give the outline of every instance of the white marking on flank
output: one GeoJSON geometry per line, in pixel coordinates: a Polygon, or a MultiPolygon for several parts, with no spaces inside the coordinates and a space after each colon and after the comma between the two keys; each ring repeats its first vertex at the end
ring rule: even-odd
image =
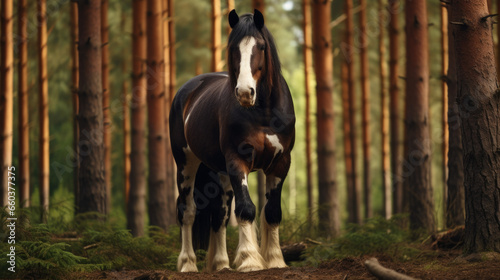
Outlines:
{"type": "Polygon", "coordinates": [[[266,137],[274,148],[275,148],[274,157],[280,152],[283,152],[283,147],[281,143],[280,144],[279,139],[277,135],[272,135],[266,134],[266,137]]]}
{"type": "MultiPolygon", "coordinates": [[[[237,87],[241,90],[246,90],[250,91],[250,89],[256,89],[256,81],[253,77],[251,69],[251,59],[253,47],[255,46],[256,42],[255,37],[247,36],[240,42],[239,47],[241,57],[240,62],[240,72],[237,81],[237,87]]],[[[256,96],[256,92],[253,97],[253,102],[255,102],[256,96]]]]}

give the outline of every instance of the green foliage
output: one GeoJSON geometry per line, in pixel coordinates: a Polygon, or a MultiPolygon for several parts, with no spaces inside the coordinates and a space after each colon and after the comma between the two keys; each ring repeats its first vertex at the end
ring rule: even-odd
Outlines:
{"type": "Polygon", "coordinates": [[[348,257],[358,257],[364,255],[376,254],[381,253],[389,254],[396,258],[404,260],[414,256],[418,250],[412,248],[407,244],[410,240],[410,234],[407,225],[407,218],[403,216],[397,216],[389,220],[378,218],[369,220],[363,225],[349,225],[346,229],[346,233],[342,236],[333,240],[332,242],[326,242],[308,249],[305,253],[306,261],[301,265],[312,265],[316,266],[324,261],[332,259],[340,259],[348,257]]]}

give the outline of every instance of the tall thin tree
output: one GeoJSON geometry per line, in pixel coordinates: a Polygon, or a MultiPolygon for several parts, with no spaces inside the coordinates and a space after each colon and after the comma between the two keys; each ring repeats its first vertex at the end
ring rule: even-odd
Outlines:
{"type": "Polygon", "coordinates": [[[111,175],[112,170],[111,159],[111,143],[112,137],[111,132],[112,120],[110,112],[110,92],[109,69],[109,35],[108,12],[109,0],[101,0],[101,32],[102,54],[102,77],[103,99],[102,103],[103,109],[103,121],[104,129],[103,133],[104,141],[104,157],[105,179],[107,194],[107,208],[109,212],[111,208],[111,202],[112,196],[111,192],[112,188],[111,175]]]}
{"type": "Polygon", "coordinates": [[[389,68],[390,118],[390,134],[391,166],[393,193],[393,213],[403,213],[403,185],[401,151],[401,127],[399,93],[399,87],[398,83],[399,77],[399,68],[398,64],[399,58],[399,24],[398,15],[400,11],[400,1],[396,0],[389,0],[389,12],[390,16],[389,27],[389,68]]]}
{"type": "Polygon", "coordinates": [[[28,52],[27,13],[27,0],[20,0],[18,3],[18,29],[19,41],[17,45],[19,57],[18,64],[18,99],[18,112],[19,152],[18,186],[20,193],[20,201],[22,207],[30,207],[30,177],[29,154],[29,116],[28,87],[28,52]]]}
{"type": "Polygon", "coordinates": [[[349,132],[349,136],[351,144],[351,178],[351,184],[348,190],[348,204],[349,222],[354,223],[360,223],[361,221],[360,205],[361,199],[361,193],[358,175],[357,160],[357,154],[356,119],[356,95],[354,79],[354,33],[353,10],[353,5],[352,0],[345,0],[345,4],[344,8],[346,16],[346,31],[345,40],[343,46],[341,47],[347,64],[348,103],[349,107],[349,121],[350,127],[349,132]]]}
{"type": "MultiPolygon", "coordinates": [[[[168,24],[169,32],[168,30],[169,42],[169,69],[170,67],[169,74],[170,74],[169,91],[171,93],[175,93],[176,85],[176,42],[175,37],[176,39],[175,30],[175,11],[174,0],[168,0],[168,24]]],[[[170,94],[171,103],[174,97],[174,94],[170,94]]]]}
{"type": "MultiPolygon", "coordinates": [[[[128,86],[128,79],[124,79],[122,83],[122,92],[123,124],[123,133],[124,169],[123,168],[124,176],[124,187],[125,205],[125,209],[128,209],[130,186],[131,160],[131,133],[130,116],[130,112],[128,86]]],[[[126,26],[127,14],[122,10],[120,27],[122,32],[125,33],[126,31],[126,26]]],[[[125,58],[122,62],[122,73],[125,78],[127,74],[127,64],[125,58]]],[[[124,58],[128,53],[128,49],[124,49],[123,56],[124,58]]]]}
{"type": "Polygon", "coordinates": [[[405,4],[406,34],[406,103],[406,134],[408,153],[407,161],[411,166],[411,170],[406,170],[410,174],[408,179],[409,189],[410,228],[417,230],[423,229],[427,232],[434,232],[435,224],[433,209],[433,199],[431,181],[431,171],[429,115],[429,98],[428,31],[426,1],[416,1],[408,0],[405,4]]]}
{"type": "Polygon", "coordinates": [[[167,182],[166,180],[167,191],[168,211],[167,216],[169,225],[176,225],[176,202],[177,186],[175,178],[176,178],[176,169],[170,144],[169,121],[171,102],[176,92],[170,92],[170,57],[169,34],[169,30],[168,26],[169,22],[168,15],[168,0],[162,0],[163,42],[163,50],[164,64],[163,69],[164,73],[165,105],[165,125],[166,161],[167,175],[166,173],[167,182]]]}
{"type": "Polygon", "coordinates": [[[218,72],[222,71],[221,54],[221,5],[220,0],[212,0],[212,6],[211,4],[212,9],[211,18],[211,49],[212,53],[211,62],[211,72],[218,72]]]}
{"type": "Polygon", "coordinates": [[[371,143],[370,122],[370,91],[369,68],[368,56],[367,11],[367,0],[360,0],[360,4],[361,8],[359,16],[360,26],[359,34],[360,44],[361,81],[362,97],[362,127],[363,149],[363,190],[364,212],[364,218],[370,218],[373,216],[371,199],[371,177],[370,166],[371,154],[370,147],[371,143]]]}
{"type": "Polygon", "coordinates": [[[305,139],[306,151],[305,149],[306,157],[306,178],[308,218],[310,228],[312,227],[312,223],[313,215],[312,217],[313,203],[313,188],[312,159],[311,136],[311,131],[310,116],[311,112],[310,97],[310,88],[311,84],[310,80],[312,64],[312,49],[311,26],[311,6],[310,0],[302,0],[303,24],[303,34],[304,38],[303,53],[304,64],[305,108],[305,139]]]}
{"type": "Polygon", "coordinates": [[[147,0],[147,18],[146,22],[147,44],[147,90],[148,124],[148,139],[149,153],[148,157],[149,169],[148,190],[149,188],[148,211],[151,225],[158,226],[166,230],[169,225],[169,220],[164,213],[168,213],[168,209],[166,177],[167,170],[166,165],[166,145],[165,136],[166,132],[164,119],[165,113],[164,77],[163,70],[164,64],[163,55],[163,50],[162,11],[161,2],[154,0],[147,0]]]}
{"type": "Polygon", "coordinates": [[[75,206],[78,206],[79,190],[79,170],[80,166],[79,149],[79,135],[78,112],[79,107],[78,102],[79,71],[78,50],[78,2],[70,2],[70,36],[71,40],[70,42],[71,64],[71,89],[73,113],[73,181],[73,185],[75,200],[75,206]]]}
{"type": "MultiPolygon", "coordinates": [[[[461,123],[459,113],[459,109],[457,101],[458,91],[456,52],[454,39],[456,31],[457,25],[452,24],[448,20],[448,26],[449,34],[448,38],[449,54],[449,66],[446,80],[448,84],[448,120],[449,138],[448,169],[449,173],[447,184],[447,199],[445,211],[446,213],[446,224],[447,228],[454,228],[465,224],[465,207],[464,174],[464,165],[461,123]]],[[[450,7],[447,6],[449,18],[451,18],[450,7]]]]}
{"type": "Polygon", "coordinates": [[[10,168],[12,161],[13,133],[13,1],[7,0],[1,0],[1,5],[0,18],[1,22],[0,49],[0,134],[0,179],[2,183],[1,194],[1,207],[6,206],[8,202],[8,180],[10,168]]]}
{"type": "Polygon", "coordinates": [[[380,80],[381,120],[381,132],[382,137],[381,141],[382,161],[382,171],[383,201],[384,217],[388,220],[392,214],[392,203],[391,199],[392,197],[390,169],[390,152],[389,129],[389,116],[387,84],[387,71],[386,54],[384,25],[386,20],[385,5],[384,0],[378,0],[379,22],[379,58],[380,80]]]}
{"type": "Polygon", "coordinates": [[[265,10],[265,4],[264,0],[252,0],[252,8],[255,9],[259,10],[260,12],[264,14],[265,10]]]}
{"type": "Polygon", "coordinates": [[[146,0],[134,0],[132,3],[133,7],[132,12],[133,21],[132,44],[132,86],[131,109],[131,163],[130,186],[129,201],[127,211],[127,227],[134,236],[143,236],[145,223],[146,209],[146,132],[145,128],[146,124],[146,48],[147,44],[146,35],[146,0]]]}
{"type": "MultiPolygon", "coordinates": [[[[449,59],[448,52],[448,14],[446,6],[443,3],[440,10],[441,18],[441,55],[442,59],[441,64],[441,71],[442,80],[441,84],[442,96],[442,109],[441,113],[442,123],[442,171],[442,179],[443,187],[442,191],[443,195],[443,205],[447,205],[447,187],[448,165],[449,136],[448,121],[448,87],[446,79],[446,76],[448,72],[449,59]]],[[[446,219],[446,207],[443,207],[443,218],[446,219]]]]}
{"type": "Polygon", "coordinates": [[[80,188],[77,209],[79,213],[96,212],[103,214],[107,213],[106,205],[107,205],[104,164],[103,121],[102,92],[102,78],[101,73],[102,69],[101,38],[101,0],[96,0],[78,1],[79,51],[79,113],[78,117],[80,133],[80,147],[79,154],[80,160],[79,183],[80,188]]]}
{"type": "Polygon", "coordinates": [[[452,0],[450,4],[450,23],[457,26],[453,28],[458,88],[457,97],[462,127],[462,140],[464,152],[465,188],[465,207],[466,211],[464,253],[471,253],[485,251],[493,251],[500,252],[500,191],[500,100],[497,88],[498,84],[494,55],[492,38],[493,20],[488,14],[488,8],[485,1],[478,0],[464,1],[452,0]]]}
{"type": "Polygon", "coordinates": [[[42,221],[46,222],[49,208],[50,185],[49,176],[50,169],[49,150],[49,118],[48,95],[47,57],[47,31],[46,8],[46,0],[38,0],[37,5],[38,27],[38,68],[39,96],[38,100],[39,106],[39,128],[40,126],[39,139],[40,177],[39,183],[40,189],[40,203],[42,207],[42,221]]]}
{"type": "Polygon", "coordinates": [[[316,76],[317,118],[317,141],[318,169],[319,209],[318,214],[320,218],[320,229],[324,231],[331,236],[335,236],[339,234],[340,230],[340,217],[338,201],[335,166],[335,142],[333,112],[333,60],[331,34],[329,25],[331,18],[331,1],[313,0],[312,7],[313,53],[314,69],[316,76]]]}

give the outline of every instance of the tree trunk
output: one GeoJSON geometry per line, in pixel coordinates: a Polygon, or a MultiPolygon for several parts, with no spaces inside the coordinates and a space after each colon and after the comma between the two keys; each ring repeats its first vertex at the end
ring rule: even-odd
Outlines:
{"type": "Polygon", "coordinates": [[[222,71],[221,52],[221,5],[220,0],[212,0],[211,29],[212,34],[211,39],[211,48],[212,52],[211,65],[211,72],[218,72],[222,71]]]}
{"type": "Polygon", "coordinates": [[[8,205],[8,186],[9,168],[12,162],[13,130],[13,42],[13,1],[7,0],[2,0],[1,5],[1,18],[0,59],[0,162],[0,181],[2,185],[1,196],[1,207],[8,205]]]}
{"type": "MultiPolygon", "coordinates": [[[[176,52],[175,33],[174,0],[168,0],[168,24],[169,32],[168,30],[169,42],[169,66],[170,70],[169,71],[170,75],[169,88],[169,93],[175,93],[176,85],[176,52]]],[[[173,100],[175,94],[170,94],[170,104],[173,100]]]]}
{"type": "Polygon", "coordinates": [[[371,182],[370,161],[371,157],[370,146],[371,142],[370,123],[370,89],[369,72],[367,30],[366,32],[367,18],[367,0],[360,0],[361,11],[359,15],[360,25],[360,46],[361,77],[362,97],[362,120],[363,142],[363,185],[364,213],[364,217],[368,219],[373,217],[371,198],[371,182]]]}
{"type": "MultiPolygon", "coordinates": [[[[131,160],[131,136],[130,113],[128,89],[128,81],[129,80],[125,79],[122,84],[122,98],[123,116],[123,136],[124,140],[123,144],[124,154],[124,189],[125,205],[125,209],[128,209],[130,186],[131,160]]],[[[126,27],[127,14],[124,12],[122,12],[121,17],[121,30],[124,34],[126,31],[125,25],[126,27]]],[[[126,60],[123,60],[122,65],[122,73],[125,77],[127,74],[127,65],[126,60]]],[[[125,50],[122,54],[124,58],[129,53],[125,50]]]]}
{"type": "Polygon", "coordinates": [[[163,69],[164,73],[165,105],[165,126],[166,160],[167,171],[166,178],[168,209],[167,217],[169,225],[175,225],[177,221],[176,218],[176,201],[177,195],[176,172],[176,167],[174,161],[170,143],[169,123],[169,119],[171,104],[171,100],[173,100],[175,93],[170,91],[170,58],[168,18],[168,0],[162,0],[163,42],[163,49],[164,65],[163,69]]]}
{"type": "Polygon", "coordinates": [[[383,197],[383,202],[384,216],[386,219],[390,219],[392,214],[392,204],[391,200],[392,194],[391,186],[390,165],[389,121],[388,95],[386,82],[387,78],[386,50],[384,41],[385,35],[384,28],[384,24],[386,20],[384,11],[385,7],[384,0],[378,0],[379,16],[380,19],[379,24],[379,57],[380,79],[381,110],[381,131],[382,138],[381,142],[382,160],[382,175],[383,197]]]}
{"type": "Polygon", "coordinates": [[[340,217],[337,191],[335,165],[335,143],[333,113],[333,65],[331,34],[329,24],[331,17],[331,2],[327,1],[313,0],[312,13],[313,17],[313,52],[314,68],[316,76],[317,114],[317,143],[318,165],[318,175],[319,203],[318,215],[320,223],[320,230],[326,232],[328,236],[337,236],[340,231],[340,217]]]}
{"type": "Polygon", "coordinates": [[[102,94],[102,78],[101,73],[102,69],[101,40],[100,28],[101,28],[100,16],[101,0],[89,0],[87,1],[79,1],[78,11],[79,25],[79,94],[79,110],[80,148],[79,155],[81,160],[80,163],[79,182],[80,190],[78,201],[78,213],[95,212],[102,214],[107,214],[106,204],[107,204],[104,166],[103,121],[102,94]]]}
{"type": "Polygon", "coordinates": [[[399,77],[399,69],[398,65],[399,57],[399,25],[398,16],[400,9],[399,1],[395,0],[389,0],[389,12],[390,16],[389,29],[389,76],[390,83],[389,87],[390,97],[390,138],[391,162],[393,202],[393,213],[403,213],[403,184],[401,150],[401,134],[400,130],[401,126],[399,99],[399,88],[398,83],[399,77]]]}
{"type": "MultiPolygon", "coordinates": [[[[446,226],[451,229],[465,224],[464,177],[464,165],[463,156],[461,123],[459,113],[459,109],[457,101],[457,69],[456,60],[457,60],[454,41],[456,27],[448,21],[450,36],[448,37],[449,47],[449,66],[447,75],[448,89],[448,95],[449,109],[448,116],[449,142],[448,163],[449,177],[448,175],[447,189],[446,218],[446,226]]],[[[451,18],[451,12],[448,17],[451,18]]]]}
{"type": "MultiPolygon", "coordinates": [[[[227,0],[227,10],[225,14],[225,18],[227,18],[227,17],[232,10],[235,9],[235,5],[234,0],[227,0]]],[[[227,34],[229,35],[232,29],[231,28],[229,25],[229,24],[226,20],[227,27],[226,25],[227,30],[227,34]]]]}
{"type": "MultiPolygon", "coordinates": [[[[354,189],[353,185],[352,166],[352,148],[353,150],[350,134],[351,127],[349,115],[349,95],[348,72],[348,67],[346,59],[342,59],[341,64],[341,82],[342,102],[343,132],[344,152],[344,156],[346,175],[346,183],[347,189],[348,197],[350,200],[352,196],[352,192],[354,189]]],[[[349,216],[351,213],[352,208],[349,208],[349,216]]],[[[348,203],[348,207],[352,207],[352,204],[348,203]]]]}
{"type": "Polygon", "coordinates": [[[80,166],[79,149],[79,135],[78,112],[79,107],[78,102],[79,71],[78,50],[78,2],[70,2],[70,33],[71,43],[70,47],[71,57],[71,92],[72,96],[73,118],[73,168],[74,172],[73,177],[73,186],[75,199],[74,203],[76,208],[78,204],[79,194],[79,170],[80,166]]]}
{"type": "Polygon", "coordinates": [[[18,172],[19,176],[18,183],[20,194],[19,200],[22,207],[30,207],[30,177],[29,154],[29,116],[28,87],[28,52],[27,13],[27,0],[20,0],[18,3],[18,30],[19,36],[18,49],[19,53],[18,70],[18,91],[19,89],[18,95],[19,99],[18,103],[19,113],[18,127],[19,137],[19,164],[18,172]]]}
{"type": "Polygon", "coordinates": [[[256,9],[260,11],[264,16],[265,14],[265,4],[264,0],[252,0],[252,9],[256,9]]]}
{"type": "Polygon", "coordinates": [[[307,205],[308,209],[308,219],[309,227],[311,230],[313,223],[313,216],[312,212],[313,206],[313,188],[312,159],[311,140],[310,107],[311,109],[310,100],[310,71],[312,67],[312,52],[311,23],[311,6],[310,0],[302,0],[303,22],[303,34],[304,38],[303,53],[304,64],[305,94],[305,122],[306,168],[307,205]]]}
{"type": "Polygon", "coordinates": [[[459,1],[453,0],[450,5],[451,9],[451,23],[455,25],[454,29],[455,57],[461,59],[455,59],[457,70],[458,92],[457,100],[460,113],[462,128],[462,139],[464,153],[465,187],[465,201],[466,211],[464,253],[471,253],[485,251],[495,251],[500,252],[500,194],[500,96],[495,65],[492,35],[493,20],[488,16],[488,9],[485,1],[474,0],[468,1],[459,1]]]}
{"type": "Polygon", "coordinates": [[[168,210],[166,172],[167,174],[166,161],[165,123],[164,119],[165,113],[164,76],[162,72],[164,67],[163,52],[163,38],[161,10],[161,2],[154,0],[147,0],[147,88],[148,124],[148,141],[149,153],[148,157],[149,169],[149,178],[148,182],[149,188],[148,211],[151,225],[157,226],[167,231],[169,224],[169,220],[165,214],[168,210]]]}
{"type": "Polygon", "coordinates": [[[349,216],[348,221],[351,223],[361,223],[360,203],[361,201],[360,197],[361,193],[357,168],[357,156],[356,121],[356,95],[354,79],[354,39],[353,32],[354,28],[353,19],[353,7],[352,0],[345,0],[346,28],[346,37],[344,43],[343,53],[347,64],[348,101],[349,107],[349,121],[350,127],[349,134],[351,145],[351,161],[352,169],[351,167],[352,184],[348,190],[348,210],[349,216]]]}
{"type": "Polygon", "coordinates": [[[46,9],[46,0],[40,0],[37,2],[38,30],[38,62],[39,71],[38,75],[39,81],[39,124],[40,130],[39,134],[40,180],[40,204],[42,207],[42,221],[46,222],[48,217],[50,190],[49,171],[50,173],[49,144],[49,118],[48,95],[47,59],[47,32],[46,9]]]}
{"type": "Polygon", "coordinates": [[[133,16],[132,51],[132,89],[131,112],[131,163],[130,186],[129,201],[127,211],[127,228],[131,230],[132,235],[137,236],[143,236],[145,223],[146,209],[146,132],[145,128],[146,122],[146,45],[146,0],[134,0],[132,12],[133,16]]]}
{"type": "Polygon", "coordinates": [[[104,129],[103,133],[104,141],[104,157],[105,179],[107,198],[107,211],[111,211],[112,189],[111,174],[112,170],[111,159],[111,143],[112,137],[111,133],[112,119],[110,113],[110,93],[109,70],[109,35],[108,12],[108,0],[101,0],[101,32],[102,54],[102,77],[103,99],[102,103],[103,109],[103,121],[104,129]]]}
{"type": "MultiPolygon", "coordinates": [[[[442,129],[443,133],[442,140],[442,165],[443,201],[443,205],[447,205],[447,187],[448,165],[449,136],[448,123],[448,87],[447,82],[445,78],[448,72],[449,59],[448,52],[448,14],[446,6],[442,5],[441,8],[441,40],[442,74],[441,72],[442,80],[441,88],[442,90],[442,129]]],[[[446,220],[446,207],[443,207],[443,220],[446,220]]]]}
{"type": "Polygon", "coordinates": [[[408,153],[407,164],[408,184],[409,194],[410,228],[414,230],[424,230],[428,233],[435,230],[433,199],[431,181],[430,133],[429,128],[429,91],[428,38],[427,30],[428,26],[426,5],[425,1],[416,1],[408,0],[405,7],[406,25],[406,103],[406,134],[408,153]]]}

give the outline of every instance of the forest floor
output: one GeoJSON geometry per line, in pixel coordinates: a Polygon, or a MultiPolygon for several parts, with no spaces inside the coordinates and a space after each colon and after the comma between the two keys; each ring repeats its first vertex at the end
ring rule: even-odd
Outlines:
{"type": "Polygon", "coordinates": [[[272,269],[246,273],[225,270],[215,273],[182,273],[165,270],[138,270],[104,271],[89,273],[74,273],[72,279],[116,279],[125,280],[130,279],[145,280],[176,279],[198,279],[202,280],[215,279],[342,279],[376,279],[367,269],[364,265],[364,261],[375,256],[383,266],[417,279],[500,279],[500,254],[494,253],[477,254],[466,257],[461,256],[462,250],[456,250],[436,251],[429,248],[420,248],[423,249],[420,255],[412,259],[405,261],[394,260],[390,256],[383,254],[373,255],[354,258],[346,258],[339,260],[332,260],[321,263],[318,267],[291,267],[280,269],[272,269]]]}

